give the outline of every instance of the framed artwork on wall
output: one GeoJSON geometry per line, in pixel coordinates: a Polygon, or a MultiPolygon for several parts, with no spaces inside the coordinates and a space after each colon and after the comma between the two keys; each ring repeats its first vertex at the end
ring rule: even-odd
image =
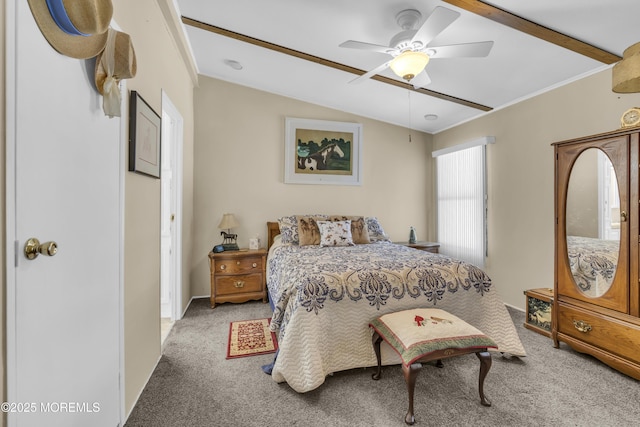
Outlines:
{"type": "Polygon", "coordinates": [[[131,91],[130,98],[129,121],[129,170],[156,178],[160,178],[161,130],[161,118],[146,102],[136,91],[131,91]]]}
{"type": "Polygon", "coordinates": [[[341,122],[294,118],[286,117],[285,122],[285,161],[284,182],[290,184],[320,184],[343,185],[362,185],[362,125],[358,123],[341,122]]]}

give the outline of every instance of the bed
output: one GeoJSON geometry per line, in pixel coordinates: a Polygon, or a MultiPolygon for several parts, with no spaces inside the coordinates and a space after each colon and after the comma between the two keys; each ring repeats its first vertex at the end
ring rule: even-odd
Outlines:
{"type": "MultiPolygon", "coordinates": [[[[285,382],[297,392],[307,392],[322,385],[327,375],[349,369],[373,366],[377,364],[371,341],[371,332],[368,325],[371,320],[385,313],[419,307],[435,307],[447,310],[489,335],[498,345],[497,351],[519,356],[526,355],[508,311],[500,299],[485,272],[475,266],[441,255],[423,251],[392,243],[385,238],[372,238],[370,243],[331,247],[292,244],[281,237],[279,222],[268,222],[267,286],[273,310],[271,329],[278,334],[279,351],[270,372],[276,382],[285,382]]],[[[399,357],[387,346],[382,347],[382,360],[385,365],[401,363],[399,357]]]]}
{"type": "Polygon", "coordinates": [[[605,240],[601,239],[577,236],[567,236],[567,246],[570,268],[575,281],[584,294],[595,297],[602,295],[610,288],[616,271],[617,262],[620,246],[619,240],[605,240]]]}

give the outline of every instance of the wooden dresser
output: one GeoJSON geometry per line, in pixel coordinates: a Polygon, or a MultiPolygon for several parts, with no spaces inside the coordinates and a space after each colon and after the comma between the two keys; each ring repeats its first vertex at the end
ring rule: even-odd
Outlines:
{"type": "Polygon", "coordinates": [[[266,258],[267,252],[265,249],[245,250],[215,253],[209,252],[211,296],[210,300],[213,309],[217,303],[230,302],[237,303],[260,299],[266,304],[267,300],[266,277],[266,258]]]}
{"type": "Polygon", "coordinates": [[[554,314],[552,322],[552,337],[556,348],[561,340],[577,351],[590,354],[612,367],[636,379],[640,379],[640,287],[639,280],[640,212],[639,208],[640,196],[639,164],[640,156],[640,128],[635,128],[555,143],[555,263],[554,314]]]}

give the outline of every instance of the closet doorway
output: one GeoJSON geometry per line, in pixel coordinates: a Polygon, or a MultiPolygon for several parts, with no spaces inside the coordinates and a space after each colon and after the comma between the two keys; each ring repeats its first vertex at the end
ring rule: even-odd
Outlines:
{"type": "Polygon", "coordinates": [[[174,322],[182,317],[182,288],[181,281],[182,273],[181,269],[182,249],[182,163],[183,141],[183,118],[164,90],[162,96],[161,170],[161,297],[160,301],[161,325],[161,343],[165,340],[174,322]]]}

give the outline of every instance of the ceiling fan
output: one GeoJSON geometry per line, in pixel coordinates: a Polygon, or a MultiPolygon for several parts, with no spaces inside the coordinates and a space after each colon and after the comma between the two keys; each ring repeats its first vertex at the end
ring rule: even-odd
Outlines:
{"type": "Polygon", "coordinates": [[[412,83],[415,89],[428,85],[431,81],[428,75],[424,69],[431,58],[435,59],[461,57],[484,57],[488,55],[493,45],[494,41],[488,41],[439,46],[430,46],[429,43],[459,17],[461,13],[442,7],[436,7],[419,28],[415,28],[423,16],[419,11],[412,9],[403,10],[396,15],[396,21],[403,30],[394,36],[390,41],[389,46],[380,45],[350,40],[340,43],[340,47],[351,48],[372,51],[390,55],[393,58],[351,81],[350,83],[359,83],[383,71],[389,67],[400,77],[412,83]]]}

